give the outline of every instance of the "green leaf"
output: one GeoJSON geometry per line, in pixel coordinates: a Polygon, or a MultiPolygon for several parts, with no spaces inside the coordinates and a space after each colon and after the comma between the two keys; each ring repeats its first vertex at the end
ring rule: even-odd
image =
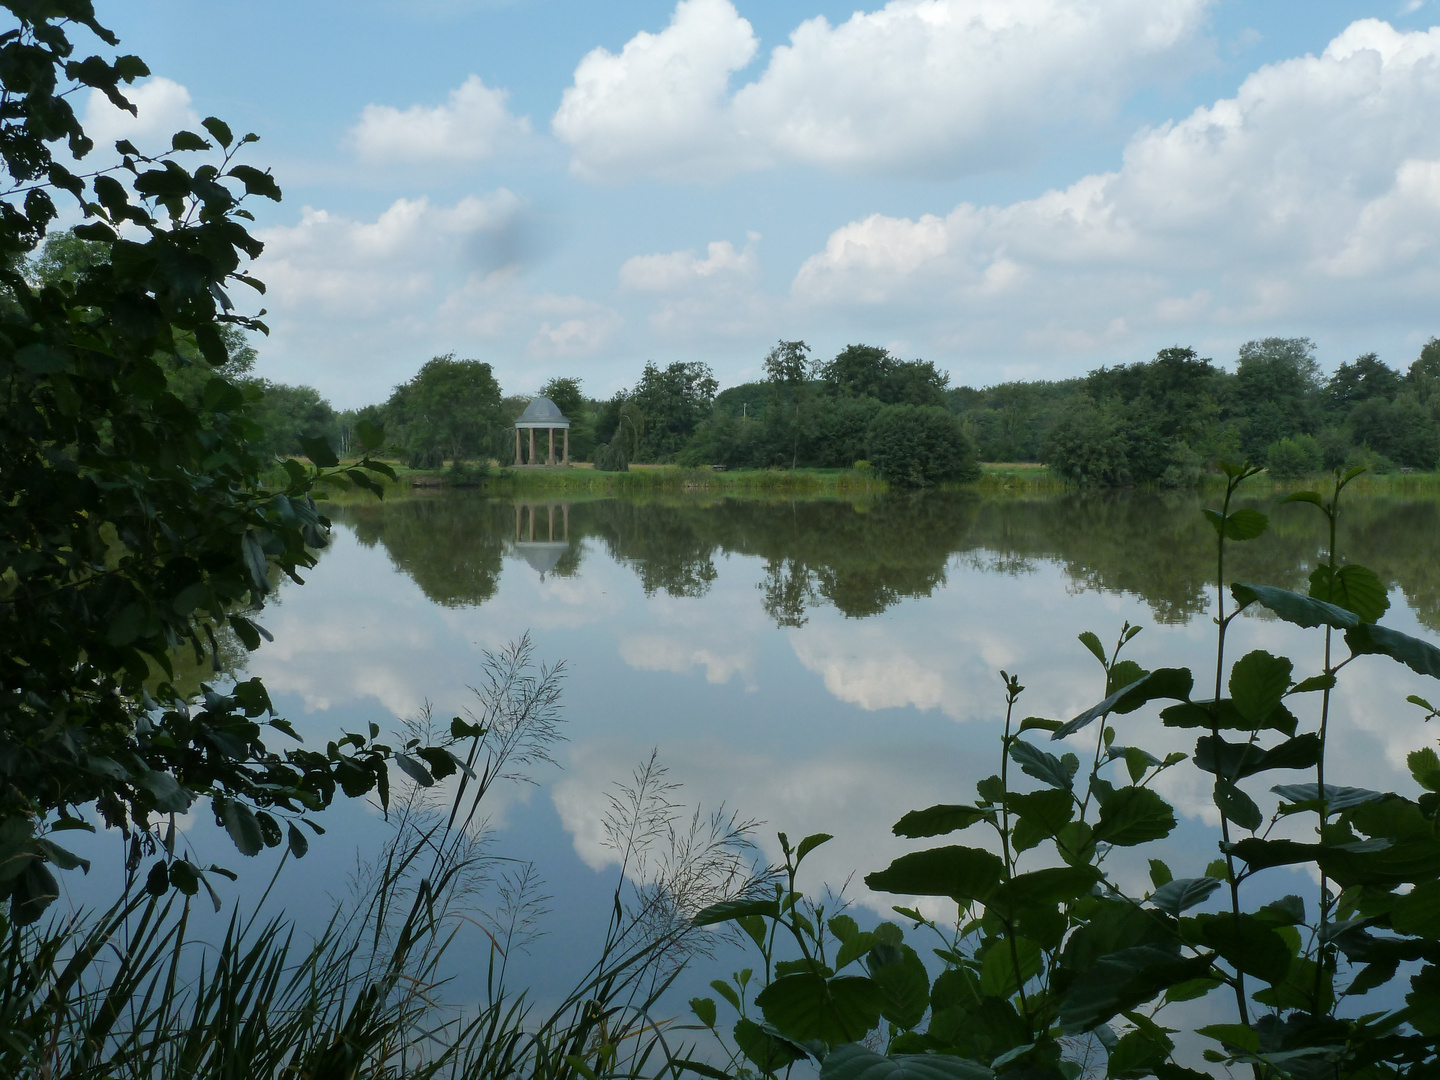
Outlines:
{"type": "Polygon", "coordinates": [[[1006,801],[1010,809],[1018,818],[1013,827],[1012,838],[1017,850],[1028,850],[1045,839],[1056,836],[1074,817],[1075,802],[1071,792],[1059,789],[1044,789],[1030,793],[1009,795],[1006,801]]]}
{"type": "Polygon", "coordinates": [[[1168,727],[1253,731],[1263,727],[1276,730],[1292,736],[1298,725],[1297,719],[1283,704],[1279,705],[1259,724],[1243,716],[1230,698],[1221,698],[1218,703],[1208,700],[1184,702],[1162,709],[1160,715],[1163,724],[1168,727]]]}
{"type": "Polygon", "coordinates": [[[743,1017],[735,1025],[732,1033],[735,1042],[745,1057],[768,1074],[779,1072],[792,1063],[809,1058],[808,1052],[794,1041],[783,1036],[770,1025],[762,1025],[743,1017]]]}
{"type": "Polygon", "coordinates": [[[716,1022],[717,1014],[716,1005],[713,999],[696,997],[689,1000],[689,1005],[692,1012],[706,1028],[713,1028],[716,1022]]]}
{"type": "Polygon", "coordinates": [[[945,1054],[905,1054],[887,1057],[857,1045],[839,1046],[827,1056],[820,1070],[820,1080],[992,1080],[995,1074],[988,1068],[970,1060],[945,1054]]]}
{"type": "Polygon", "coordinates": [[[854,919],[847,915],[840,914],[829,919],[827,925],[830,932],[837,940],[843,943],[856,936],[859,932],[858,926],[854,919]]]}
{"type": "Polygon", "coordinates": [[[902,1029],[912,1029],[921,1022],[929,1006],[930,982],[924,965],[913,948],[903,945],[900,950],[900,958],[897,962],[877,964],[872,961],[869,969],[871,977],[880,989],[882,996],[881,1016],[902,1029]]]}
{"type": "Polygon", "coordinates": [[[326,439],[322,437],[306,437],[302,436],[299,440],[306,456],[316,467],[327,468],[338,466],[339,462],[334,450],[326,439]]]}
{"type": "Polygon", "coordinates": [[[1052,735],[1052,739],[1062,739],[1082,729],[1095,720],[1113,711],[1122,714],[1133,711],[1149,701],[1164,698],[1180,700],[1187,700],[1193,685],[1193,677],[1187,668],[1161,668],[1147,674],[1116,691],[1094,706],[1075,717],[1052,735]]]}
{"type": "Polygon", "coordinates": [[[291,853],[295,858],[302,858],[308,851],[308,841],[303,834],[293,823],[288,823],[287,830],[288,846],[291,853]]]}
{"type": "Polygon", "coordinates": [[[1217,776],[1234,781],[1271,769],[1309,769],[1318,762],[1322,747],[1319,735],[1307,733],[1285,741],[1269,751],[1249,743],[1234,743],[1212,736],[1198,738],[1194,759],[1198,767],[1217,776]]]}
{"type": "Polygon", "coordinates": [[[808,853],[833,838],[831,834],[817,833],[803,838],[796,851],[795,864],[797,867],[808,853]]]}
{"type": "Polygon", "coordinates": [[[1222,778],[1216,781],[1213,791],[1213,801],[1225,818],[1252,832],[1258,829],[1263,821],[1262,812],[1250,796],[1229,780],[1222,778]]]}
{"type": "Polygon", "coordinates": [[[878,1024],[883,1001],[882,991],[872,979],[856,976],[838,976],[828,980],[814,972],[781,976],[758,994],[756,1000],[768,1022],[784,1035],[799,1042],[817,1040],[829,1046],[859,1040],[878,1024]]]}
{"type": "Polygon", "coordinates": [[[843,969],[856,960],[866,955],[881,942],[872,932],[859,932],[842,942],[834,957],[834,963],[837,971],[843,969]]]}
{"type": "Polygon", "coordinates": [[[1103,666],[1107,662],[1107,656],[1104,648],[1097,635],[1090,631],[1084,631],[1078,635],[1078,638],[1103,666]]]}
{"type": "Polygon", "coordinates": [[[1023,937],[1015,937],[1013,953],[1010,939],[997,936],[987,948],[982,957],[980,976],[981,991],[984,996],[1005,999],[1016,993],[1020,987],[1039,974],[1043,964],[1042,951],[1038,943],[1023,937]],[[1015,964],[1018,957],[1019,963],[1018,972],[1015,964]]]}
{"type": "Polygon", "coordinates": [[[1210,969],[1210,957],[1206,955],[1182,959],[1172,950],[1153,945],[1142,945],[1121,950],[1101,957],[1080,973],[1067,989],[1058,1014],[1058,1023],[1067,1034],[1078,1034],[1089,1031],[1120,1013],[1151,1001],[1167,988],[1205,975],[1210,969]]]}
{"type": "Polygon", "coordinates": [[[1132,786],[1120,788],[1101,800],[1099,819],[1094,828],[1093,840],[1119,846],[1133,846],[1166,837],[1175,828],[1176,822],[1173,809],[1152,789],[1132,786]]]}
{"type": "Polygon", "coordinates": [[[227,832],[242,855],[252,857],[259,854],[264,845],[263,835],[259,823],[248,806],[234,800],[226,800],[221,811],[221,818],[227,832]]]}
{"type": "Polygon", "coordinates": [[[1416,782],[1429,791],[1440,791],[1440,756],[1430,746],[1407,754],[1407,765],[1416,782]]]}
{"type": "Polygon", "coordinates": [[[1228,684],[1235,707],[1246,719],[1257,725],[1264,721],[1280,703],[1291,683],[1292,662],[1287,658],[1274,656],[1263,650],[1255,650],[1242,657],[1232,668],[1228,684]]]}
{"type": "Polygon", "coordinates": [[[1150,903],[1159,909],[1177,917],[1183,912],[1205,901],[1222,883],[1219,879],[1207,877],[1172,880],[1158,887],[1149,899],[1150,903]]]}
{"type": "MultiPolygon", "coordinates": [[[[1373,801],[1385,798],[1384,793],[1367,789],[1326,784],[1325,789],[1325,800],[1331,812],[1336,813],[1373,801]]],[[[1319,786],[1314,783],[1297,784],[1272,786],[1271,791],[1298,808],[1318,809],[1320,804],[1319,786]]]]}
{"type": "Polygon", "coordinates": [[[751,899],[722,902],[705,908],[692,919],[692,926],[701,927],[738,919],[747,916],[758,916],[776,918],[779,914],[778,902],[773,899],[751,899]]]}
{"type": "Polygon", "coordinates": [[[283,196],[273,177],[268,173],[247,165],[234,165],[226,175],[239,179],[245,187],[248,194],[255,194],[279,202],[283,196]]]}
{"type": "Polygon", "coordinates": [[[1440,882],[1430,881],[1418,885],[1409,893],[1395,898],[1390,910],[1391,924],[1397,932],[1422,937],[1432,941],[1440,937],[1440,882]]]}
{"type": "Polygon", "coordinates": [[[1309,677],[1294,685],[1289,691],[1289,695],[1333,689],[1337,682],[1334,674],[1322,674],[1309,677]]]}
{"type": "Polygon", "coordinates": [[[919,838],[940,835],[964,829],[982,820],[995,821],[995,812],[973,806],[941,804],[922,810],[912,811],[903,816],[893,827],[894,834],[902,837],[919,838]]]}
{"type": "Polygon", "coordinates": [[[1223,912],[1196,916],[1195,920],[1201,941],[1238,970],[1272,984],[1282,983],[1289,970],[1293,955],[1290,947],[1279,933],[1254,916],[1242,913],[1223,912]]]}
{"type": "Polygon", "coordinates": [[[1310,574],[1308,595],[1316,599],[1328,602],[1355,613],[1362,623],[1375,623],[1390,606],[1384,585],[1374,570],[1358,565],[1345,565],[1333,571],[1328,565],[1321,565],[1310,574]]]}
{"type": "Polygon", "coordinates": [[[1385,654],[1403,663],[1417,673],[1440,679],[1440,650],[1429,643],[1398,631],[1372,624],[1362,624],[1346,631],[1345,640],[1353,654],[1385,654]]]}
{"type": "Polygon", "coordinates": [[[1152,766],[1160,764],[1160,762],[1147,752],[1138,747],[1128,747],[1123,750],[1123,755],[1128,773],[1133,783],[1138,783],[1152,766]]]}
{"type": "Polygon", "coordinates": [[[1202,511],[1217,533],[1231,540],[1244,541],[1256,538],[1263,534],[1268,526],[1268,519],[1262,512],[1249,508],[1243,508],[1224,515],[1215,510],[1207,508],[1202,511]]]}
{"type": "Polygon", "coordinates": [[[874,891],[914,895],[948,896],[961,903],[988,898],[998,886],[1003,873],[1003,863],[995,854],[979,849],[956,846],[948,846],[904,855],[894,860],[887,869],[867,875],[864,883],[874,891]]]}
{"type": "Polygon", "coordinates": [[[1094,886],[1104,875],[1094,866],[1080,865],[1043,868],[1018,875],[1003,883],[985,903],[987,907],[1008,919],[1021,909],[1032,906],[1051,906],[1072,901],[1091,892],[1094,886]]]}
{"type": "Polygon", "coordinates": [[[147,790],[154,797],[156,809],[163,813],[185,813],[197,797],[194,792],[181,786],[174,776],[166,772],[152,770],[141,774],[136,780],[137,784],[147,790]]]}
{"type": "Polygon", "coordinates": [[[1010,755],[1021,767],[1023,772],[1055,788],[1069,790],[1072,786],[1075,771],[1053,755],[1023,740],[1017,740],[1011,745],[1010,755]]]}
{"type": "Polygon", "coordinates": [[[713,980],[710,984],[711,988],[721,995],[735,1010],[740,1011],[742,1006],[740,998],[734,989],[726,983],[720,980],[713,980]]]}
{"type": "Polygon", "coordinates": [[[172,137],[172,151],[202,151],[210,148],[210,144],[200,136],[187,130],[182,130],[175,133],[172,137]]]}
{"type": "Polygon", "coordinates": [[[1174,880],[1172,872],[1166,863],[1158,859],[1149,859],[1149,875],[1153,886],[1158,889],[1174,880]]]}
{"type": "Polygon", "coordinates": [[[211,136],[223,147],[228,148],[233,140],[233,136],[231,130],[227,124],[215,117],[211,116],[201,121],[202,125],[211,136]]]}
{"type": "Polygon", "coordinates": [[[420,762],[405,754],[396,754],[393,759],[396,765],[421,787],[431,787],[435,782],[429,771],[420,762]]]}
{"type": "Polygon", "coordinates": [[[1196,1029],[1198,1034],[1219,1042],[1229,1050],[1236,1050],[1252,1052],[1258,1052],[1260,1045],[1260,1035],[1246,1025],[1231,1023],[1222,1023],[1204,1026],[1196,1029]]]}
{"type": "Polygon", "coordinates": [[[1241,607],[1257,603],[1271,611],[1283,620],[1302,627],[1329,626],[1336,629],[1348,630],[1360,624],[1357,614],[1335,605],[1287,590],[1269,586],[1236,583],[1231,585],[1232,596],[1241,607]]]}

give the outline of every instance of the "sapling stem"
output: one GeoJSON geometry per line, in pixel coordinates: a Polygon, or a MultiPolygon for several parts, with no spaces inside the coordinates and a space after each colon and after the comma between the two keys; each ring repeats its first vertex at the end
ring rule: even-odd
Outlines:
{"type": "MultiPolygon", "coordinates": [[[[1023,689],[1016,678],[1002,671],[1002,677],[1005,681],[1007,702],[1002,750],[1001,777],[1002,789],[1000,838],[1002,843],[1005,882],[1009,882],[1013,878],[1014,858],[1010,844],[1010,821],[1008,807],[1008,765],[1012,736],[1013,707],[1023,689]]],[[[1034,1030],[1024,986],[1025,979],[1021,969],[1016,938],[1011,919],[1006,918],[1002,920],[1016,978],[1022,1013],[1028,1033],[1033,1037],[1034,1030]]]]}
{"type": "MultiPolygon", "coordinates": [[[[1219,707],[1223,686],[1225,638],[1230,620],[1225,615],[1225,527],[1229,519],[1231,502],[1240,482],[1252,473],[1248,465],[1237,474],[1227,476],[1227,485],[1222,510],[1222,523],[1217,536],[1217,634],[1216,663],[1211,732],[1218,746],[1220,740],[1219,707]]],[[[1241,913],[1238,882],[1235,871],[1234,859],[1229,847],[1231,842],[1228,818],[1224,809],[1217,806],[1220,811],[1222,842],[1227,870],[1227,883],[1230,895],[1232,914],[1238,926],[1241,913]]],[[[1240,1021],[1247,1026],[1250,1024],[1244,973],[1237,968],[1233,984],[1240,1021]]],[[[1258,1079],[1260,1073],[1258,1065],[1255,1070],[1258,1079]]]]}

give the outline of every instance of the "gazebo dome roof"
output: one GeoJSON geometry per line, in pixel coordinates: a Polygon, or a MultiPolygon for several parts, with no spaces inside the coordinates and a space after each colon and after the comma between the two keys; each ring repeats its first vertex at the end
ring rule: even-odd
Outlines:
{"type": "Polygon", "coordinates": [[[570,422],[551,399],[537,395],[527,406],[515,423],[516,428],[568,428],[570,422]]]}

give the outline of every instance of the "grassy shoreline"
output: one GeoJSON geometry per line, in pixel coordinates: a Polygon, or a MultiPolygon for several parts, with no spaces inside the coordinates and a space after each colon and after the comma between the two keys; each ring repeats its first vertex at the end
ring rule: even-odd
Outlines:
{"type": "MultiPolygon", "coordinates": [[[[638,465],[623,473],[599,472],[588,466],[554,469],[492,468],[488,470],[412,469],[395,463],[396,480],[385,485],[397,497],[464,489],[501,497],[592,498],[657,495],[672,497],[694,494],[716,497],[804,499],[867,499],[890,491],[890,486],[872,471],[849,469],[780,469],[719,471],[670,465],[638,465]]],[[[1079,490],[1042,464],[1022,463],[984,463],[978,480],[947,486],[983,495],[1013,497],[1054,495],[1079,490]]],[[[1405,497],[1440,497],[1440,472],[1364,475],[1352,482],[1352,492],[1405,497]]],[[[1305,489],[1324,489],[1330,481],[1325,475],[1282,481],[1261,473],[1250,482],[1253,491],[1269,495],[1305,489]]],[[[1197,488],[1203,495],[1223,488],[1224,476],[1206,473],[1197,488]]]]}

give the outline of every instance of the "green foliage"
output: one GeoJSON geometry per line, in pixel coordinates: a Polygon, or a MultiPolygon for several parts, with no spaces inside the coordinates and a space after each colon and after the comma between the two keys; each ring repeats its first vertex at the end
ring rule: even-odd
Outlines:
{"type": "Polygon", "coordinates": [[[502,422],[501,390],[489,364],[473,360],[456,360],[452,353],[429,360],[409,382],[396,387],[386,405],[387,419],[411,467],[436,468],[446,460],[459,461],[494,455],[505,461],[514,432],[502,422]]]}
{"type": "Polygon", "coordinates": [[[958,419],[940,407],[890,404],[877,411],[866,432],[867,458],[885,481],[897,486],[909,488],[925,487],[947,481],[973,479],[980,473],[973,449],[958,419]]]}
{"type": "Polygon", "coordinates": [[[185,649],[200,664],[217,658],[222,628],[252,650],[265,634],[256,620],[278,573],[297,578],[326,542],[328,523],[310,496],[317,484],[373,489],[388,467],[368,459],[342,470],[324,441],[310,441],[311,469],[289,461],[280,489],[262,485],[260,389],[236,378],[250,360],[243,334],[265,326],[236,312],[232,288],[264,289],[242,269],[262,248],[245,230],[249,201],[281,197],[272,176],[236,159],[254,135],[236,139],[220,120],[206,119],[207,137],[181,132],[170,151],[151,158],[123,140],[115,146],[121,163],[82,179],[52,158],[51,145],[62,138],[77,157],[92,149],[69,103],[91,88],[133,112],[120,87],[149,72],[135,56],[71,61],[70,28],[78,24],[114,46],[86,3],[10,7],[17,26],[0,41],[0,68],[10,106],[0,116],[0,154],[15,185],[0,207],[0,274],[8,301],[0,307],[0,550],[0,781],[1,892],[16,925],[34,921],[59,890],[50,869],[81,865],[46,834],[62,827],[86,827],[91,814],[128,835],[135,858],[165,850],[149,885],[193,891],[204,875],[163,848],[156,830],[165,818],[204,799],[246,853],[287,842],[281,826],[324,808],[337,793],[388,795],[388,749],[371,733],[347,735],[324,750],[269,750],[272,733],[294,737],[255,679],[186,703],[174,686],[176,653],[185,649]],[[52,195],[71,195],[84,222],[25,263],[57,216],[52,195]]]}
{"type": "Polygon", "coordinates": [[[1283,438],[1273,443],[1266,449],[1265,456],[1267,471],[1277,479],[1291,481],[1319,473],[1323,463],[1323,455],[1319,442],[1311,435],[1299,435],[1283,438]]]}
{"type": "MultiPolygon", "coordinates": [[[[1200,1029],[1207,1061],[1269,1077],[1340,1080],[1429,1075],[1440,1066],[1440,918],[1440,756],[1427,747],[1408,761],[1421,791],[1411,796],[1338,786],[1326,781],[1331,695],[1342,669],[1358,654],[1386,655],[1425,676],[1440,679],[1440,647],[1376,622],[1389,607],[1378,574],[1339,560],[1335,542],[1341,494],[1356,474],[1337,473],[1330,493],[1299,492],[1289,500],[1319,509],[1329,535],[1324,560],[1310,575],[1310,596],[1275,587],[1233,583],[1234,606],[1226,609],[1226,562],[1233,546],[1259,543],[1271,529],[1266,516],[1236,504],[1236,492],[1259,468],[1221,464],[1228,480],[1222,506],[1206,512],[1213,529],[1217,638],[1213,698],[1192,697],[1195,676],[1185,668],[1147,672],[1121,654],[1140,629],[1126,624],[1109,650],[1094,633],[1079,636],[1103,671],[1103,699],[1068,722],[1017,716],[1020,681],[1004,672],[1005,708],[998,772],[976,785],[977,799],[907,813],[894,831],[917,838],[988,829],[994,837],[986,847],[951,844],[908,853],[864,879],[872,890],[950,899],[958,912],[952,929],[902,905],[895,912],[939,939],[940,973],[931,978],[899,927],[884,922],[871,932],[806,900],[795,884],[806,844],[792,851],[782,834],[785,879],[770,902],[739,917],[763,957],[763,981],[726,986],[726,996],[743,1018],[753,999],[776,1040],[821,1062],[821,1076],[1014,1076],[1076,1080],[1083,1070],[1074,1038],[1094,1040],[1107,1078],[1201,1076],[1176,1060],[1175,1029],[1161,1026],[1160,1013],[1170,1004],[1214,995],[1206,1011],[1229,1015],[1200,1029]],[[1196,875],[1176,878],[1165,862],[1151,858],[1151,892],[1129,892],[1109,864],[1115,849],[1153,844],[1175,829],[1176,816],[1153,782],[1187,755],[1154,756],[1121,742],[1120,717],[1158,699],[1166,726],[1202,728],[1190,760],[1212,780],[1222,856],[1196,875]],[[1298,682],[1291,659],[1254,649],[1226,666],[1226,639],[1236,617],[1252,603],[1325,636],[1322,669],[1298,682]],[[1308,815],[1315,842],[1271,838],[1261,806],[1266,773],[1311,771],[1315,782],[1272,785],[1281,802],[1271,820],[1308,815]],[[1299,866],[1319,877],[1314,903],[1249,881],[1273,868],[1299,866]],[[1025,737],[1036,731],[1067,739],[1095,731],[1086,764],[1071,752],[1058,757],[1025,737]],[[1299,694],[1320,695],[1306,731],[1284,702],[1299,694]],[[1382,989],[1373,1005],[1355,1008],[1343,1000],[1382,989]],[[864,956],[865,974],[839,973],[864,956]]],[[[749,1057],[762,1076],[778,1075],[777,1061],[749,1057]]],[[[1412,695],[1427,720],[1436,708],[1412,695]]]]}

